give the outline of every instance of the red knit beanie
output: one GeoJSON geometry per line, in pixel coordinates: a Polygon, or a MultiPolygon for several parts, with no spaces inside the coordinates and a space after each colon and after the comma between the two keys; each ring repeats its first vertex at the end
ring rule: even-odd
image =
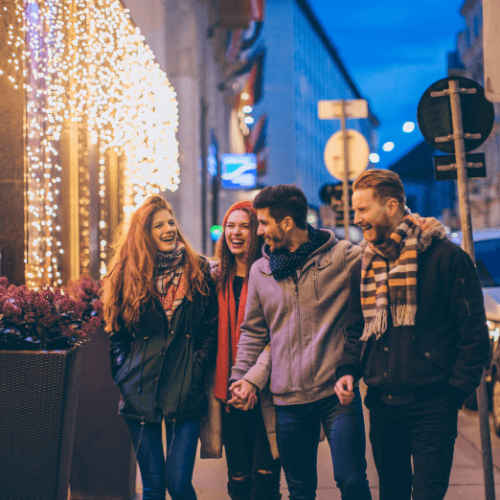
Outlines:
{"type": "Polygon", "coordinates": [[[247,209],[251,211],[254,215],[257,215],[257,213],[255,209],[254,209],[251,201],[239,201],[241,202],[234,203],[228,210],[225,215],[223,222],[223,227],[225,227],[226,226],[229,215],[235,211],[243,209],[247,209]]]}

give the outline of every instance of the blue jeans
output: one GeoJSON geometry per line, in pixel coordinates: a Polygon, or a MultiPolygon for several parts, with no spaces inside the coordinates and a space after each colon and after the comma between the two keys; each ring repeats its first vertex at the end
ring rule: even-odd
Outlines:
{"type": "Polygon", "coordinates": [[[143,484],[143,500],[165,500],[167,488],[172,500],[196,500],[196,494],[192,485],[192,476],[195,460],[200,424],[200,420],[190,420],[173,423],[166,423],[167,441],[167,457],[165,461],[162,439],[162,427],[160,423],[142,425],[138,420],[125,419],[131,436],[140,470],[143,484]]]}
{"type": "Polygon", "coordinates": [[[276,406],[276,431],[278,447],[290,494],[290,500],[312,500],[316,499],[317,479],[317,453],[320,435],[320,424],[322,424],[330,446],[335,479],[344,500],[371,500],[371,494],[367,480],[365,450],[366,442],[361,400],[358,388],[355,388],[355,399],[348,405],[341,405],[336,395],[307,404],[284,406],[276,406]]]}

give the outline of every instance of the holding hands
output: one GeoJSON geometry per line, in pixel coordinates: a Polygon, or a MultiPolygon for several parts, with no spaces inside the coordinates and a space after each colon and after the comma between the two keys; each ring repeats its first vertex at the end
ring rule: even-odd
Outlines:
{"type": "Polygon", "coordinates": [[[243,379],[241,379],[232,384],[229,388],[232,394],[232,397],[227,403],[234,406],[235,408],[246,411],[254,408],[258,400],[256,393],[258,388],[253,384],[243,379]]]}
{"type": "Polygon", "coordinates": [[[350,375],[346,375],[337,380],[335,387],[335,392],[339,399],[342,405],[347,405],[353,401],[354,397],[354,392],[353,388],[354,384],[354,378],[350,375]]]}

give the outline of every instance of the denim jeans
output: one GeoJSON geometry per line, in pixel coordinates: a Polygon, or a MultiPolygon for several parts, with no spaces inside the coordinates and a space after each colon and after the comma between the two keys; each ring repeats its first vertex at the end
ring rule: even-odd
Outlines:
{"type": "Polygon", "coordinates": [[[167,456],[165,460],[162,438],[162,423],[148,424],[143,425],[138,420],[126,419],[127,425],[131,436],[140,470],[143,484],[143,500],[165,500],[167,488],[172,500],[196,500],[196,494],[192,485],[192,476],[195,460],[200,424],[200,420],[189,420],[173,423],[166,423],[167,443],[167,456]]]}
{"type": "Polygon", "coordinates": [[[260,405],[249,411],[244,411],[231,407],[228,413],[223,404],[222,411],[222,427],[223,439],[228,470],[228,494],[232,500],[281,500],[280,483],[281,463],[279,459],[273,459],[260,405]]]}
{"type": "Polygon", "coordinates": [[[359,389],[355,388],[355,399],[348,405],[343,406],[335,395],[307,404],[284,406],[276,406],[276,427],[278,447],[290,494],[290,500],[312,500],[316,499],[317,479],[317,453],[320,435],[320,424],[322,424],[330,446],[335,480],[341,492],[342,500],[371,500],[371,494],[367,480],[365,450],[366,442],[363,415],[359,389]]]}
{"type": "Polygon", "coordinates": [[[380,500],[442,500],[446,494],[453,460],[454,446],[457,435],[458,410],[452,402],[448,402],[443,396],[432,397],[426,400],[404,405],[387,405],[378,398],[371,397],[369,388],[365,403],[370,411],[370,436],[376,468],[379,476],[380,500]]]}

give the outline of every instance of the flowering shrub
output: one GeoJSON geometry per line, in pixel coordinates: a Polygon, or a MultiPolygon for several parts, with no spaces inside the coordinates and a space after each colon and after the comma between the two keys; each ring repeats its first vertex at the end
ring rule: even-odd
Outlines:
{"type": "Polygon", "coordinates": [[[83,302],[85,307],[82,314],[83,319],[94,316],[98,316],[102,318],[102,307],[103,305],[99,297],[102,284],[102,280],[94,281],[89,275],[82,274],[80,279],[69,281],[68,286],[64,291],[75,300],[83,302]]]}
{"type": "Polygon", "coordinates": [[[98,316],[83,316],[86,306],[83,300],[76,300],[59,289],[52,290],[47,286],[37,291],[31,290],[24,286],[9,285],[7,279],[3,277],[0,280],[0,349],[45,350],[63,349],[73,345],[78,345],[89,339],[101,321],[98,316]]]}

